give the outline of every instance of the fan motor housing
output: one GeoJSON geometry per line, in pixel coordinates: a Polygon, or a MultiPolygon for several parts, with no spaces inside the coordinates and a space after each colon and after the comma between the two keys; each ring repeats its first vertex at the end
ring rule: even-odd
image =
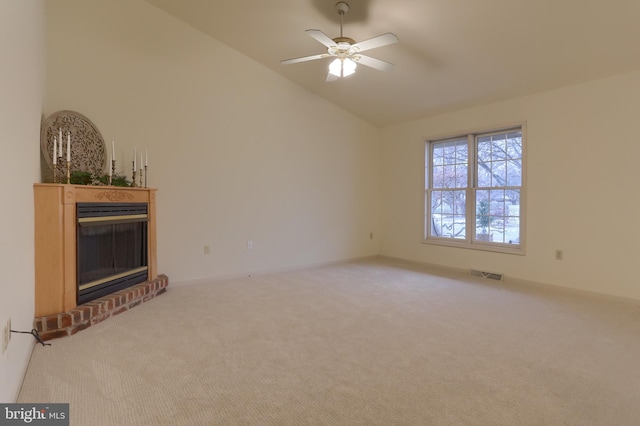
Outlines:
{"type": "Polygon", "coordinates": [[[348,37],[338,37],[331,39],[338,44],[341,43],[347,43],[351,45],[357,44],[355,43],[357,42],[353,39],[348,37]]]}

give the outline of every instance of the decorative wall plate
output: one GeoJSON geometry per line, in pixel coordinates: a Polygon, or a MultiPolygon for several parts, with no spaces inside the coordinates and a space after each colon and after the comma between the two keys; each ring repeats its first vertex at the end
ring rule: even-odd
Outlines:
{"type": "Polygon", "coordinates": [[[63,161],[66,161],[67,136],[69,131],[71,146],[71,171],[82,171],[100,175],[105,174],[106,156],[106,147],[102,135],[95,125],[85,116],[77,112],[66,110],[62,110],[53,113],[45,120],[41,128],[41,157],[48,168],[43,167],[43,181],[50,181],[53,173],[53,140],[62,130],[64,153],[63,161]]]}

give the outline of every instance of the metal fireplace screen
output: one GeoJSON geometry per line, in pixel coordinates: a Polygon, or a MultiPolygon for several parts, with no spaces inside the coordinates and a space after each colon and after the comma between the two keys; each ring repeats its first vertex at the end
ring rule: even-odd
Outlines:
{"type": "Polygon", "coordinates": [[[78,288],[78,305],[147,280],[148,274],[147,235],[148,207],[146,203],[77,203],[77,266],[78,288]]]}

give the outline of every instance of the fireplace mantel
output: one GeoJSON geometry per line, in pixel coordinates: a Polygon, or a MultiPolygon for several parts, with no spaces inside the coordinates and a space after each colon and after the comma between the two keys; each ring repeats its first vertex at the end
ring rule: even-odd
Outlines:
{"type": "Polygon", "coordinates": [[[107,186],[89,186],[58,184],[34,184],[35,224],[35,316],[40,317],[69,311],[77,306],[77,259],[76,250],[77,240],[76,228],[77,224],[76,204],[88,202],[115,203],[148,203],[148,281],[157,279],[156,218],[155,198],[157,189],[145,188],[126,188],[107,186]]]}

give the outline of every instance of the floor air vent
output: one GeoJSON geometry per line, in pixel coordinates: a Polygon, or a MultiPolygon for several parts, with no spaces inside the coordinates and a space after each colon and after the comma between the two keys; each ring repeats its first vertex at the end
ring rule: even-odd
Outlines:
{"type": "Polygon", "coordinates": [[[495,273],[483,271],[472,269],[470,269],[470,275],[477,277],[494,280],[503,281],[504,277],[504,275],[500,273],[495,273]]]}

